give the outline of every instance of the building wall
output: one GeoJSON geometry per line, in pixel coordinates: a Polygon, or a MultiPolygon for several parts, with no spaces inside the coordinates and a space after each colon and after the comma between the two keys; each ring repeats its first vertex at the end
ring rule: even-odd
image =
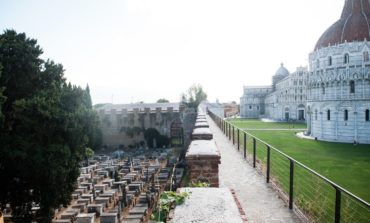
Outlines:
{"type": "Polygon", "coordinates": [[[103,136],[103,145],[110,147],[118,147],[122,145],[127,146],[137,144],[144,140],[144,130],[150,128],[155,128],[161,134],[170,137],[171,124],[175,121],[182,118],[179,109],[179,103],[160,103],[156,104],[146,104],[114,105],[110,104],[96,109],[100,117],[103,136]],[[133,135],[128,133],[134,131],[133,135]]]}
{"type": "Polygon", "coordinates": [[[272,86],[256,87],[244,87],[244,93],[240,100],[241,117],[246,118],[267,118],[279,121],[288,120],[295,120],[306,121],[306,90],[308,74],[307,68],[303,67],[299,67],[294,73],[290,74],[275,84],[275,91],[272,86]]]}
{"type": "Polygon", "coordinates": [[[265,101],[266,107],[266,118],[282,121],[283,120],[293,120],[306,121],[306,89],[308,74],[307,68],[303,67],[298,67],[296,71],[285,78],[276,84],[276,90],[268,95],[267,96],[265,101]]]}
{"type": "Polygon", "coordinates": [[[259,117],[264,115],[265,113],[265,99],[268,94],[272,91],[272,87],[270,86],[256,87],[245,86],[244,89],[244,93],[240,101],[240,116],[243,118],[259,118],[259,117]]]}
{"type": "Polygon", "coordinates": [[[349,142],[370,143],[370,122],[365,119],[366,110],[370,110],[370,62],[368,57],[370,42],[369,41],[359,42],[346,43],[320,49],[310,54],[310,67],[311,71],[308,82],[308,101],[307,105],[310,111],[310,120],[308,123],[308,130],[311,135],[321,140],[344,142],[349,142]],[[328,115],[330,109],[330,120],[328,120],[328,115]]]}

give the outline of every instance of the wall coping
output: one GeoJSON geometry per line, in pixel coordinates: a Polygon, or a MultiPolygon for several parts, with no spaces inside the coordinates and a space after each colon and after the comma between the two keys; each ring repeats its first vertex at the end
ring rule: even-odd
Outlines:
{"type": "Polygon", "coordinates": [[[220,157],[220,153],[218,148],[214,140],[193,140],[189,146],[188,150],[186,154],[186,158],[197,157],[201,156],[220,157]]]}
{"type": "Polygon", "coordinates": [[[189,192],[190,194],[183,204],[179,205],[175,207],[174,216],[172,222],[180,223],[191,222],[200,222],[209,223],[213,222],[226,223],[241,223],[245,222],[235,201],[234,197],[231,192],[228,188],[180,188],[179,191],[182,192],[189,192]]]}

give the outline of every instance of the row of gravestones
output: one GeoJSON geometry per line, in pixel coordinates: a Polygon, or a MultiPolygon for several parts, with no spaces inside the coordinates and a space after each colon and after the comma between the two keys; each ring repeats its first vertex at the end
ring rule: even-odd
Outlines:
{"type": "Polygon", "coordinates": [[[82,223],[92,223],[97,221],[103,223],[129,222],[141,222],[148,217],[148,208],[152,208],[159,191],[161,190],[160,181],[167,181],[169,174],[169,168],[161,169],[157,155],[164,157],[166,154],[152,154],[148,156],[140,156],[122,161],[106,159],[102,162],[90,161],[91,165],[81,168],[81,172],[80,176],[77,180],[77,187],[72,196],[73,200],[70,206],[60,213],[57,213],[58,219],[52,221],[55,223],[69,223],[73,222],[82,223]],[[155,176],[158,179],[156,183],[149,184],[150,179],[154,180],[155,176]],[[128,210],[128,214],[124,216],[122,214],[124,210],[128,210]],[[147,159],[149,156],[157,162],[147,159]]]}

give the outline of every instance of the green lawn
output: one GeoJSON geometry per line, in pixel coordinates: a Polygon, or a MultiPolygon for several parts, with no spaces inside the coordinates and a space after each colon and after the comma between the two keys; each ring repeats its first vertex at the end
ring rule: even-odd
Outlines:
{"type": "Polygon", "coordinates": [[[263,122],[259,120],[255,119],[231,119],[232,123],[240,128],[245,129],[304,129],[308,126],[304,123],[298,123],[278,122],[263,122]]]}
{"type": "MultiPolygon", "coordinates": [[[[302,163],[368,202],[370,202],[370,145],[357,145],[316,141],[307,139],[301,139],[295,136],[296,129],[306,128],[306,124],[278,123],[273,123],[263,122],[256,120],[248,120],[234,119],[229,121],[240,128],[245,129],[255,129],[247,132],[266,142],[302,163]],[[286,129],[289,131],[269,130],[260,130],[263,129],[286,129]]],[[[300,167],[296,167],[295,176],[296,199],[295,202],[304,202],[308,212],[321,213],[313,219],[322,220],[331,220],[334,210],[334,190],[330,185],[323,183],[316,177],[312,176],[306,171],[300,167]],[[317,201],[322,202],[319,207],[310,203],[317,203],[317,201]],[[321,209],[326,211],[319,212],[321,209]]],[[[271,175],[276,179],[286,193],[287,192],[289,183],[289,161],[278,153],[271,151],[271,175]]],[[[355,213],[360,211],[367,217],[369,213],[362,207],[353,207],[358,204],[352,201],[343,195],[342,198],[343,206],[349,206],[350,208],[343,208],[343,218],[350,222],[354,220],[353,216],[358,217],[355,213]],[[355,212],[349,210],[354,208],[355,212]]],[[[257,157],[262,163],[266,163],[266,146],[257,141],[257,157]]],[[[247,151],[252,154],[252,140],[247,140],[247,151]]]]}

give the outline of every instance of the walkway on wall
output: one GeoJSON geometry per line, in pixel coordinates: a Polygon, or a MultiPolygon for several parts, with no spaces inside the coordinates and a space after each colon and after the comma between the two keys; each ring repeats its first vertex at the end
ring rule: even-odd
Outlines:
{"type": "Polygon", "coordinates": [[[208,116],[208,122],[213,133],[213,136],[221,152],[221,163],[219,167],[219,171],[220,187],[227,187],[234,190],[244,210],[249,223],[290,223],[301,222],[297,216],[293,212],[289,210],[286,204],[282,200],[278,198],[277,193],[265,182],[265,178],[254,169],[243,159],[242,154],[237,151],[229,140],[223,135],[221,131],[212,120],[208,116]]]}

